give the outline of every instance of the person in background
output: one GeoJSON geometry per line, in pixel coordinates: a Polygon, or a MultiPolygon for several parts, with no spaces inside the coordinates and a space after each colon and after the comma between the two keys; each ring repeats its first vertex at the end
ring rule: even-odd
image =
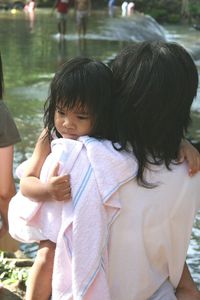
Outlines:
{"type": "Polygon", "coordinates": [[[127,17],[128,1],[127,3],[127,1],[123,1],[122,6],[121,4],[122,15],[121,13],[122,17],[127,17]]]}
{"type": "Polygon", "coordinates": [[[114,17],[115,15],[115,0],[109,0],[108,3],[108,13],[110,17],[114,17]]]}
{"type": "Polygon", "coordinates": [[[91,0],[75,0],[75,3],[76,19],[77,32],[79,37],[82,35],[84,38],[87,32],[88,18],[90,16],[91,12],[91,0]]]}
{"type": "Polygon", "coordinates": [[[135,6],[134,2],[129,2],[127,8],[127,14],[128,16],[132,16],[134,12],[134,8],[135,6]]]}
{"type": "Polygon", "coordinates": [[[7,234],[8,230],[8,207],[10,200],[16,192],[14,180],[13,175],[13,166],[14,144],[21,141],[19,133],[12,117],[3,99],[3,91],[4,85],[3,74],[3,70],[1,56],[0,52],[0,250],[16,250],[16,245],[15,241],[11,239],[9,235],[7,234]]]}
{"type": "Polygon", "coordinates": [[[28,13],[32,13],[34,11],[35,7],[35,2],[36,1],[32,0],[27,3],[26,4],[24,7],[24,11],[28,13]]]}
{"type": "Polygon", "coordinates": [[[70,1],[68,0],[56,0],[55,5],[54,3],[54,8],[56,8],[57,12],[56,11],[57,15],[58,27],[58,32],[60,36],[60,38],[63,38],[65,35],[67,31],[67,16],[70,4],[70,1]]]}
{"type": "Polygon", "coordinates": [[[30,31],[32,32],[34,28],[35,16],[35,0],[30,0],[24,7],[24,11],[28,16],[30,23],[30,31]]]}

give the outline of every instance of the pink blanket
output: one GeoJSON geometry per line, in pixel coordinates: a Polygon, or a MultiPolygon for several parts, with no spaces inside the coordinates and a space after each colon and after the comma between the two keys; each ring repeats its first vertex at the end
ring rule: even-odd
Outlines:
{"type": "MultiPolygon", "coordinates": [[[[10,216],[10,221],[13,215],[16,221],[12,220],[16,225],[17,219],[23,220],[25,226],[32,226],[38,229],[45,237],[54,241],[57,243],[55,255],[52,289],[52,300],[58,300],[62,299],[67,300],[110,300],[107,278],[108,253],[107,253],[109,233],[109,229],[115,219],[120,211],[120,200],[118,194],[118,187],[130,180],[135,176],[137,168],[136,163],[128,153],[117,152],[109,141],[100,141],[87,137],[83,137],[76,141],[63,139],[59,139],[52,142],[52,152],[47,159],[43,167],[41,174],[41,181],[46,179],[54,163],[58,161],[61,163],[60,174],[70,173],[72,185],[72,202],[46,202],[42,204],[32,205],[30,209],[23,213],[16,216],[13,212],[19,205],[19,198],[11,201],[10,216]]],[[[26,198],[22,200],[32,202],[26,198]]],[[[14,237],[15,233],[12,229],[12,234],[14,237]]]]}

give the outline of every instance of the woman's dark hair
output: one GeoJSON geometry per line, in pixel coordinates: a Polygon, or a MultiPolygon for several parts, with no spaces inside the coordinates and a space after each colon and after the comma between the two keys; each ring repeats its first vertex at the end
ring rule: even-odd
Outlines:
{"type": "Polygon", "coordinates": [[[112,116],[111,118],[112,109],[111,105],[112,95],[112,89],[113,75],[111,69],[101,62],[83,57],[78,57],[70,60],[63,64],[56,73],[51,83],[49,96],[45,104],[44,122],[44,126],[48,128],[49,138],[54,130],[59,137],[58,131],[57,133],[54,122],[54,116],[57,104],[64,108],[72,109],[78,105],[79,107],[87,108],[94,119],[94,124],[91,136],[102,139],[112,139],[112,128],[111,124],[112,116]]]}
{"type": "Polygon", "coordinates": [[[184,136],[191,121],[190,114],[190,107],[197,92],[198,84],[198,76],[197,69],[191,57],[183,47],[175,43],[163,42],[147,42],[137,43],[124,49],[116,58],[112,65],[114,80],[114,87],[115,93],[113,106],[115,109],[115,122],[117,129],[117,139],[121,146],[121,149],[127,149],[130,144],[138,161],[138,171],[137,178],[139,183],[143,185],[148,185],[144,177],[144,171],[150,162],[158,165],[164,162],[168,170],[170,164],[177,156],[181,140],[184,136]]]}
{"type": "Polygon", "coordinates": [[[2,64],[1,53],[0,54],[0,101],[3,97],[3,91],[4,87],[3,72],[3,68],[2,64]]]}

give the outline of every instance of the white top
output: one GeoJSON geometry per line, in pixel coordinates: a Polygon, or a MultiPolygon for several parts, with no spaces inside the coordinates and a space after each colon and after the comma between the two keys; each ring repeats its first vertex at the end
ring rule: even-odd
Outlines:
{"type": "Polygon", "coordinates": [[[148,181],[153,183],[160,182],[157,188],[148,189],[138,186],[134,179],[120,188],[120,192],[122,208],[119,216],[116,220],[112,227],[110,237],[109,266],[109,281],[112,300],[147,300],[161,285],[168,277],[175,288],[179,282],[185,260],[193,223],[197,211],[200,207],[200,172],[192,178],[188,176],[188,167],[185,163],[177,166],[172,166],[173,171],[169,171],[162,167],[157,168],[157,172],[147,172],[147,177],[148,181]]]}

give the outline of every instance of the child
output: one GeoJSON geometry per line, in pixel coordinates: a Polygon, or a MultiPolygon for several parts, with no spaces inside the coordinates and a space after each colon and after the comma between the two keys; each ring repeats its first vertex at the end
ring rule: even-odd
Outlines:
{"type": "Polygon", "coordinates": [[[64,38],[65,35],[67,31],[67,17],[70,5],[70,1],[68,0],[56,0],[54,6],[55,9],[56,7],[57,18],[57,22],[58,32],[60,36],[60,38],[64,38]]]}
{"type": "Polygon", "coordinates": [[[115,0],[109,0],[108,3],[108,13],[110,17],[114,17],[115,15],[115,0]]]}
{"type": "MultiPolygon", "coordinates": [[[[36,300],[36,292],[38,297],[42,297],[42,299],[48,299],[51,291],[51,276],[53,260],[53,256],[52,251],[45,247],[41,247],[33,269],[36,271],[32,273],[31,280],[32,281],[28,288],[27,295],[28,299],[33,299],[33,294],[36,300]],[[46,274],[42,275],[41,272],[42,267],[37,259],[41,259],[41,254],[44,254],[45,260],[47,255],[51,255],[47,265],[44,261],[44,265],[49,267],[48,273],[46,270],[46,274]],[[45,286],[44,290],[39,288],[40,284],[40,279],[41,277],[45,278],[45,283],[49,286],[45,286]]],[[[32,189],[31,193],[31,197],[36,199],[40,199],[40,201],[45,201],[47,197],[46,191],[54,190],[53,195],[53,199],[56,199],[56,189],[47,187],[52,180],[56,180],[60,178],[55,176],[50,177],[50,182],[47,183],[47,185],[38,181],[34,176],[39,177],[41,166],[48,153],[48,141],[46,138],[45,141],[40,139],[36,148],[36,149],[40,149],[41,144],[43,149],[47,149],[47,151],[39,152],[35,156],[36,162],[34,168],[31,165],[30,171],[26,171],[26,176],[33,176],[32,180],[31,185],[27,183],[30,182],[30,178],[24,177],[21,181],[21,187],[24,193],[30,196],[30,189],[32,189]],[[40,157],[39,167],[38,169],[37,157],[40,157]],[[36,189],[35,186],[35,181],[38,184],[36,189]],[[32,168],[35,171],[31,171],[32,168]],[[41,188],[38,188],[39,184],[41,188]]],[[[69,103],[69,99],[71,96],[66,97],[66,95],[71,95],[70,91],[62,88],[63,84],[56,85],[56,91],[62,93],[61,95],[57,96],[54,91],[55,87],[54,86],[57,80],[59,83],[59,77],[63,76],[63,82],[66,81],[67,75],[65,72],[65,77],[62,73],[57,76],[57,79],[54,79],[52,83],[52,92],[49,99],[49,106],[47,106],[47,112],[45,115],[46,120],[45,125],[48,129],[48,132],[51,133],[53,129],[57,131],[57,136],[59,133],[64,137],[76,139],[78,135],[71,132],[71,135],[64,135],[59,128],[55,118],[52,123],[52,115],[53,117],[56,101],[53,102],[52,97],[59,102],[60,99],[66,99],[65,105],[60,105],[66,107],[66,103],[69,103]],[[51,100],[54,104],[54,107],[50,106],[51,100]]],[[[109,125],[110,121],[111,114],[109,106],[109,97],[105,97],[106,104],[98,103],[104,106],[102,112],[106,121],[99,127],[100,131],[97,130],[98,126],[96,126],[97,133],[96,137],[101,138],[113,139],[111,130],[109,134],[108,126],[106,129],[106,124],[109,125]],[[103,129],[104,133],[99,134],[103,129]],[[106,112],[106,105],[108,105],[107,110],[106,112]]],[[[78,93],[74,97],[74,93],[72,99],[74,100],[73,104],[77,104],[76,99],[82,99],[78,93]]],[[[67,201],[70,194],[67,186],[65,193],[67,201]]],[[[48,242],[42,242],[41,245],[44,246],[51,247],[51,244],[48,242]]],[[[59,108],[58,112],[64,115],[68,112],[64,110],[59,108]]],[[[93,115],[97,107],[98,101],[93,108],[93,115]]],[[[63,200],[63,195],[59,195],[57,200],[63,200]]],[[[91,104],[86,106],[90,107],[95,98],[94,96],[89,98],[92,98],[91,104]]],[[[96,84],[95,85],[93,81],[93,87],[97,84],[96,78],[92,78],[95,80],[96,84]]],[[[76,81],[76,86],[80,87],[80,81],[78,85],[76,81]]],[[[57,175],[56,171],[55,171],[53,175],[57,175]]],[[[63,189],[61,188],[57,191],[59,192],[63,189]]],[[[90,77],[89,83],[92,84],[90,77]]],[[[95,86],[94,88],[97,93],[97,89],[95,86]]],[[[103,87],[105,90],[105,81],[103,87]]],[[[111,82],[107,82],[107,84],[111,84],[111,82]]],[[[84,134],[88,134],[87,130],[84,134]]],[[[74,89],[73,93],[77,90],[74,89]]],[[[99,93],[101,90],[99,88],[99,93]]],[[[74,106],[72,104],[72,109],[74,106]]],[[[50,133],[50,138],[52,136],[50,133]]],[[[100,121],[103,115],[99,120],[100,121]]],[[[88,98],[86,99],[88,102],[88,98]]],[[[96,119],[98,119],[98,115],[96,119]]]]}
{"type": "Polygon", "coordinates": [[[91,12],[91,0],[75,0],[76,19],[77,29],[77,31],[80,38],[81,34],[84,36],[86,35],[87,29],[88,18],[91,12]]]}
{"type": "MultiPolygon", "coordinates": [[[[31,159],[21,181],[21,189],[25,195],[27,189],[32,196],[30,197],[40,202],[56,200],[61,201],[70,199],[70,193],[69,180],[67,174],[56,178],[59,166],[58,164],[54,167],[46,183],[39,181],[39,177],[43,163],[50,151],[49,142],[53,139],[58,138],[71,139],[76,140],[80,137],[86,135],[100,139],[112,139],[112,125],[110,120],[111,114],[112,82],[112,72],[107,66],[100,62],[85,58],[75,58],[65,63],[56,73],[51,83],[50,90],[50,94],[45,105],[44,123],[46,130],[41,136],[31,159]],[[30,176],[28,186],[25,185],[26,180],[26,176],[30,176]],[[43,150],[39,153],[41,144],[43,150]]],[[[28,286],[26,299],[49,299],[51,292],[51,282],[54,251],[55,245],[50,241],[46,241],[45,237],[41,236],[40,249],[33,267],[28,286]]],[[[11,215],[10,219],[14,220],[11,215]]]]}

